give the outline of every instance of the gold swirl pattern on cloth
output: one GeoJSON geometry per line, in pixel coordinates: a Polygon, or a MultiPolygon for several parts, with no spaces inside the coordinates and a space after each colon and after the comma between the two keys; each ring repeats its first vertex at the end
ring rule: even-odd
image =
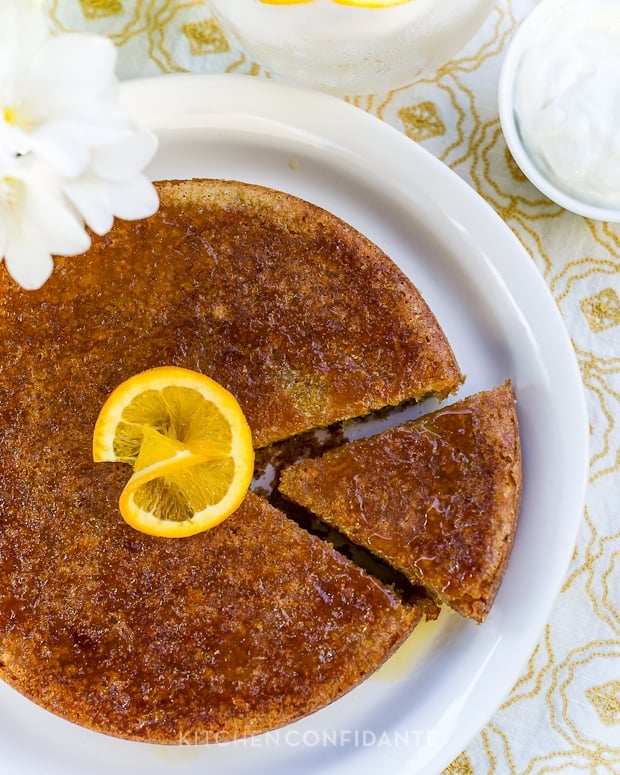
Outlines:
{"type": "MultiPolygon", "coordinates": [[[[537,0],[498,0],[482,30],[458,57],[415,85],[380,95],[349,99],[357,106],[381,118],[421,144],[466,180],[508,223],[542,273],[566,323],[577,354],[587,394],[591,427],[590,481],[586,511],[569,573],[544,633],[509,697],[469,747],[444,771],[444,775],[541,775],[549,773],[611,773],[620,771],[620,532],[617,517],[620,488],[620,225],[592,221],[566,212],[545,198],[524,178],[507,151],[498,119],[496,92],[501,57],[519,21],[533,9],[537,0]]],[[[119,75],[124,78],[175,72],[235,72],[269,76],[228,41],[203,0],[51,0],[50,13],[55,29],[94,32],[109,36],[119,47],[119,75]]]]}

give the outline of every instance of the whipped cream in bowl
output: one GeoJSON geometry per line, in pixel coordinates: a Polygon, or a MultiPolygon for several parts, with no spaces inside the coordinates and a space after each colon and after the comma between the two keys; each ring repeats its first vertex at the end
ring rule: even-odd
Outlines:
{"type": "Polygon", "coordinates": [[[569,211],[598,220],[620,222],[620,2],[616,0],[543,0],[519,27],[513,38],[503,63],[499,86],[499,114],[506,142],[516,162],[528,179],[546,196],[569,211]]]}
{"type": "Polygon", "coordinates": [[[358,95],[382,92],[412,83],[421,75],[436,69],[456,54],[478,30],[492,9],[494,0],[397,0],[320,0],[209,0],[212,12],[226,33],[254,60],[281,79],[341,95],[358,95]]]}

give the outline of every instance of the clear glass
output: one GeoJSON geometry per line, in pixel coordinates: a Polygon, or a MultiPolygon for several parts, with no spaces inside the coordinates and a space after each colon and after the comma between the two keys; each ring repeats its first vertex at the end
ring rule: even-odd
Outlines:
{"type": "Polygon", "coordinates": [[[209,0],[213,13],[225,31],[240,48],[279,79],[341,95],[357,95],[383,92],[409,84],[442,65],[459,51],[479,29],[491,10],[494,0],[406,0],[399,5],[382,8],[363,8],[340,4],[332,0],[307,0],[290,4],[273,4],[257,0],[209,0]]]}

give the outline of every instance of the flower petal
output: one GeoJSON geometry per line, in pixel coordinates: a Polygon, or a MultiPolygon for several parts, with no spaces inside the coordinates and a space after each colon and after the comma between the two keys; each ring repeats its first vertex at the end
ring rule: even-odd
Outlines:
{"type": "Polygon", "coordinates": [[[127,111],[119,102],[119,82],[115,79],[109,82],[107,87],[100,93],[96,100],[84,101],[71,106],[70,111],[66,114],[73,120],[95,126],[132,128],[133,126],[127,111]]]}
{"type": "Polygon", "coordinates": [[[5,253],[5,264],[9,273],[17,283],[27,290],[38,290],[49,278],[53,270],[53,260],[51,254],[41,247],[33,245],[24,239],[12,238],[8,243],[5,253]]]}
{"type": "Polygon", "coordinates": [[[75,181],[68,182],[63,189],[65,193],[92,231],[101,236],[107,233],[112,227],[114,220],[114,215],[110,199],[105,189],[100,186],[98,180],[89,174],[75,181]]]}
{"type": "Polygon", "coordinates": [[[7,157],[11,157],[15,158],[18,154],[24,154],[29,152],[32,147],[31,139],[28,134],[19,128],[8,123],[0,117],[0,153],[7,157]]]}
{"type": "Polygon", "coordinates": [[[131,138],[133,131],[129,125],[119,125],[93,124],[72,120],[52,120],[43,124],[28,136],[29,148],[65,176],[72,178],[82,174],[91,160],[91,151],[95,148],[124,143],[131,138]]]}
{"type": "Polygon", "coordinates": [[[62,117],[75,110],[77,106],[95,103],[108,89],[110,82],[115,80],[114,70],[117,56],[116,49],[110,40],[102,36],[65,33],[51,38],[43,45],[34,58],[27,73],[27,91],[25,98],[29,105],[36,106],[37,114],[47,117],[62,117]]]}
{"type": "Polygon", "coordinates": [[[51,204],[47,200],[47,208],[36,217],[30,209],[24,219],[23,228],[24,234],[27,238],[45,245],[50,252],[56,255],[70,256],[82,254],[90,247],[90,239],[86,231],[67,206],[57,203],[51,204]]]}
{"type": "Polygon", "coordinates": [[[113,212],[119,218],[127,220],[136,220],[148,217],[154,214],[159,206],[159,199],[157,191],[150,180],[145,175],[139,174],[122,181],[107,182],[107,190],[112,202],[113,212]]]}
{"type": "Polygon", "coordinates": [[[70,122],[54,121],[45,124],[30,135],[30,148],[34,153],[64,176],[75,177],[82,173],[89,163],[90,159],[90,149],[87,140],[77,126],[70,122]]]}
{"type": "Polygon", "coordinates": [[[128,220],[136,220],[153,215],[159,207],[159,199],[156,189],[146,176],[139,174],[122,181],[110,181],[104,180],[90,173],[75,181],[71,181],[65,184],[64,191],[92,231],[100,235],[107,233],[112,227],[114,216],[128,220]]]}
{"type": "Polygon", "coordinates": [[[121,142],[94,149],[92,155],[91,167],[96,175],[109,180],[120,180],[136,174],[142,171],[152,159],[158,147],[158,137],[152,132],[145,129],[135,129],[127,138],[121,142]]]}
{"type": "Polygon", "coordinates": [[[53,254],[62,255],[75,255],[85,252],[90,245],[90,239],[81,222],[64,196],[58,182],[48,176],[47,170],[39,165],[30,171],[23,200],[21,219],[21,232],[27,241],[42,245],[53,254]]]}

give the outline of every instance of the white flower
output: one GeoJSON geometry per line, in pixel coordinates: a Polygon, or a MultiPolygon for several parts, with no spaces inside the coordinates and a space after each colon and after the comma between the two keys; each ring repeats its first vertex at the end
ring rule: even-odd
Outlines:
{"type": "Polygon", "coordinates": [[[87,249],[91,243],[82,221],[100,235],[110,230],[115,216],[127,219],[144,218],[154,213],[158,206],[157,192],[142,171],[156,152],[157,140],[153,134],[137,127],[118,103],[118,83],[114,73],[117,53],[112,43],[103,37],[77,34],[51,35],[43,9],[32,0],[0,0],[0,254],[13,278],[25,287],[38,288],[48,277],[52,267],[52,254],[74,255],[87,249]],[[48,211],[48,215],[37,212],[37,208],[48,211]]]}
{"type": "Polygon", "coordinates": [[[4,258],[7,269],[14,279],[25,288],[31,290],[39,288],[48,278],[53,268],[52,254],[75,255],[88,250],[90,239],[80,220],[69,206],[62,193],[59,176],[34,156],[23,158],[0,161],[0,253],[4,258]]]}

